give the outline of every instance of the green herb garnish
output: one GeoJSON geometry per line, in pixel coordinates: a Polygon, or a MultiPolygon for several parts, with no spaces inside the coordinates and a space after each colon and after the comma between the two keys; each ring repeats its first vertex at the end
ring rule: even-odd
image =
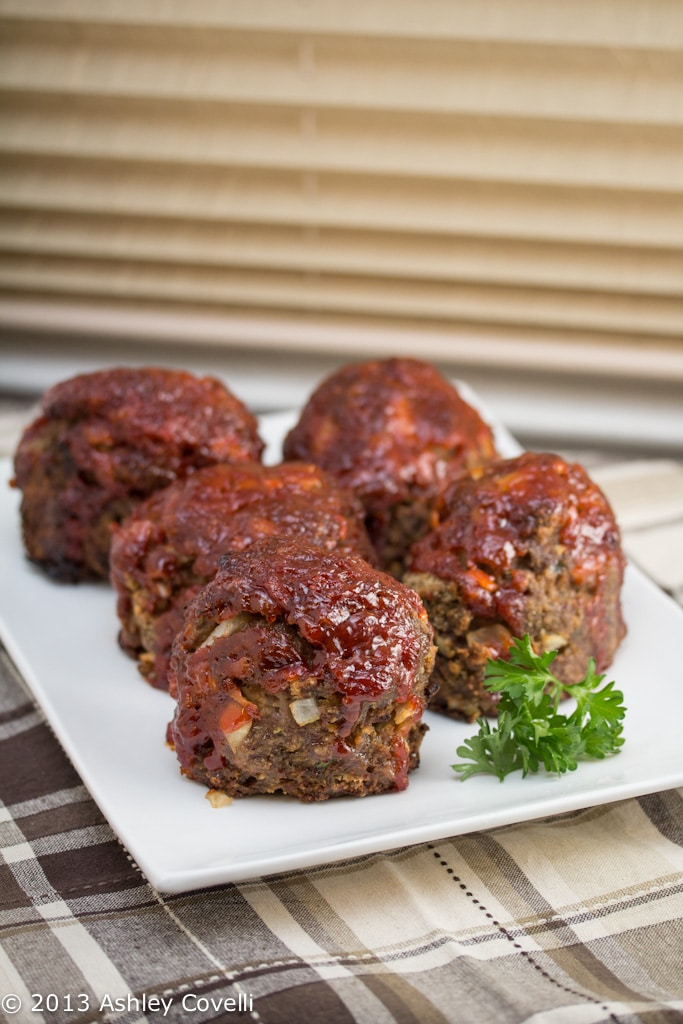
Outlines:
{"type": "Polygon", "coordinates": [[[605,676],[595,672],[595,660],[590,658],[585,679],[573,685],[565,685],[553,675],[549,667],[558,653],[535,654],[528,634],[513,641],[508,661],[502,659],[490,660],[485,670],[485,686],[491,692],[500,692],[497,723],[493,728],[485,718],[480,719],[478,732],[457,749],[456,754],[470,763],[459,763],[451,766],[464,780],[477,773],[494,774],[503,782],[506,775],[521,769],[523,776],[537,772],[541,766],[548,772],[562,773],[575,770],[580,759],[593,758],[599,759],[618,752],[624,742],[622,735],[625,710],[622,693],[610,682],[598,689],[605,676]],[[557,712],[563,690],[576,700],[576,709],[568,717],[557,712]]]}

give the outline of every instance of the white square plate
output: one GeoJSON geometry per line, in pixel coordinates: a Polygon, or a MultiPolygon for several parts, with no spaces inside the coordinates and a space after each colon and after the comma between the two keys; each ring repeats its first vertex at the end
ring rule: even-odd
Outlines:
{"type": "MultiPolygon", "coordinates": [[[[624,692],[628,709],[623,752],[601,762],[583,762],[576,772],[561,776],[508,776],[503,785],[492,777],[474,777],[463,784],[451,769],[458,746],[476,728],[427,713],[429,729],[421,747],[421,764],[404,793],[303,804],[289,798],[253,797],[215,810],[204,797],[204,788],[181,777],[174,754],[165,745],[165,727],[172,714],[172,699],[142,682],[135,665],[118,648],[114,593],[107,585],[64,585],[51,582],[25,559],[19,538],[18,493],[6,487],[12,468],[4,459],[0,486],[0,635],[66,751],[110,823],[151,882],[162,891],[175,892],[286,871],[558,813],[683,785],[683,747],[679,730],[683,715],[683,676],[678,650],[683,628],[683,611],[640,572],[629,565],[622,599],[628,632],[609,674],[624,692]]],[[[261,418],[262,434],[269,444],[269,461],[278,461],[280,443],[295,414],[272,414],[261,418]]],[[[506,455],[519,449],[502,427],[495,426],[499,448],[506,455]]]]}

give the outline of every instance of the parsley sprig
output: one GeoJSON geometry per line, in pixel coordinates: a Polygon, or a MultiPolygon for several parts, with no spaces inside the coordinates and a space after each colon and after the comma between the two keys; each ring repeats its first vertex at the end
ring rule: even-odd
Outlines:
{"type": "Polygon", "coordinates": [[[580,759],[604,757],[618,752],[624,742],[622,724],[625,712],[622,694],[611,681],[598,690],[605,674],[596,674],[594,658],[589,660],[585,678],[576,684],[565,685],[549,670],[557,651],[536,654],[528,634],[513,641],[508,660],[490,660],[485,670],[485,686],[491,692],[500,692],[497,723],[493,728],[485,717],[479,720],[479,732],[465,741],[455,753],[469,763],[458,763],[451,766],[464,780],[477,773],[496,775],[501,781],[512,772],[521,770],[523,776],[537,772],[541,766],[547,771],[560,774],[575,770],[580,759]],[[563,690],[576,700],[575,710],[568,716],[557,712],[563,690]]]}

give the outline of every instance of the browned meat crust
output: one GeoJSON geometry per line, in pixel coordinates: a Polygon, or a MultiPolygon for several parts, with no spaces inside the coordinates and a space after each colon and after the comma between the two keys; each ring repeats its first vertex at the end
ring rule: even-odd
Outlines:
{"type": "Polygon", "coordinates": [[[216,573],[220,556],[229,549],[243,550],[257,540],[278,536],[303,539],[322,548],[357,553],[374,563],[375,555],[365,529],[363,508],[353,494],[338,487],[333,478],[314,465],[288,462],[272,468],[248,463],[237,465],[222,464],[203,468],[149,497],[115,530],[111,550],[111,580],[118,594],[117,609],[121,623],[120,642],[126,652],[137,659],[141,673],[156,687],[167,688],[171,643],[183,624],[183,607],[216,573]]]}
{"type": "Polygon", "coordinates": [[[171,672],[177,683],[178,702],[170,733],[184,775],[234,796],[281,792],[308,802],[346,795],[359,796],[406,788],[409,770],[417,766],[419,746],[426,727],[420,722],[433,660],[432,632],[418,595],[356,556],[330,552],[306,544],[270,540],[223,556],[218,574],[188,605],[184,629],[174,642],[171,672]]]}
{"type": "Polygon", "coordinates": [[[607,499],[579,465],[567,463],[556,455],[529,453],[485,468],[476,479],[463,478],[451,486],[444,503],[448,514],[441,525],[413,546],[404,580],[422,596],[433,626],[438,649],[434,677],[439,689],[429,707],[451,716],[471,720],[482,714],[496,714],[496,699],[483,688],[484,667],[489,657],[506,657],[512,638],[529,634],[538,651],[560,649],[552,670],[566,683],[578,682],[584,675],[589,657],[595,657],[599,672],[607,668],[625,632],[620,605],[624,566],[618,528],[607,499]]]}
{"type": "Polygon", "coordinates": [[[376,546],[382,567],[399,575],[405,554],[411,543],[434,525],[438,500],[449,483],[459,475],[496,457],[492,432],[479,415],[435,369],[426,363],[409,359],[388,359],[344,366],[321,383],[307,403],[298,422],[285,440],[284,457],[314,462],[333,474],[343,485],[355,490],[366,508],[369,534],[376,546]]]}
{"type": "Polygon", "coordinates": [[[22,490],[22,532],[27,555],[54,578],[70,582],[107,577],[111,524],[121,520],[139,500],[199,467],[218,462],[259,460],[263,449],[254,416],[218,380],[160,368],[116,368],[78,376],[58,384],[45,393],[40,416],[25,430],[15,456],[15,485],[22,490]]]}

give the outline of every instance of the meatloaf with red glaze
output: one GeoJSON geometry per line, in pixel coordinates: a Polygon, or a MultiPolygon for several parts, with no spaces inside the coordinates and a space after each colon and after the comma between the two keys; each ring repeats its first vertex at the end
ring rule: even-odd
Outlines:
{"type": "Polygon", "coordinates": [[[177,686],[177,707],[169,731],[184,776],[236,797],[281,793],[309,802],[341,796],[361,796],[406,788],[409,771],[418,765],[420,743],[426,728],[421,721],[433,660],[432,631],[418,595],[358,556],[329,551],[304,543],[273,540],[223,555],[218,573],[187,607],[184,629],[174,641],[171,671],[177,686]]]}
{"type": "Polygon", "coordinates": [[[368,531],[375,545],[383,568],[399,576],[408,547],[435,524],[437,504],[447,485],[459,475],[496,457],[492,431],[479,415],[433,367],[418,360],[394,358],[344,366],[321,383],[309,399],[296,426],[289,432],[284,445],[285,458],[314,462],[333,474],[343,485],[354,490],[366,507],[368,531]]]}
{"type": "Polygon", "coordinates": [[[55,579],[71,582],[108,577],[111,523],[121,521],[142,498],[200,467],[215,463],[260,460],[263,444],[257,433],[256,419],[219,380],[163,368],[115,368],[76,376],[49,389],[44,396],[40,415],[25,431],[16,451],[14,484],[22,491],[21,513],[23,538],[28,557],[55,579]]]}
{"type": "Polygon", "coordinates": [[[452,485],[445,499],[447,516],[438,527],[412,546],[404,581],[421,595],[433,626],[438,650],[433,680],[439,685],[429,708],[456,718],[473,720],[478,716],[496,714],[496,698],[483,687],[484,669],[488,658],[506,658],[513,638],[529,634],[536,651],[560,650],[552,670],[566,684],[577,682],[584,677],[589,657],[594,657],[599,671],[606,669],[625,633],[620,604],[624,565],[618,527],[606,497],[579,464],[568,464],[557,455],[527,453],[517,458],[501,461],[482,470],[476,479],[464,478],[452,485]]]}
{"type": "Polygon", "coordinates": [[[243,550],[257,540],[277,536],[305,539],[318,547],[354,552],[374,562],[374,551],[365,530],[363,508],[353,494],[338,487],[333,478],[314,465],[288,462],[271,468],[247,463],[239,465],[222,464],[203,468],[146,499],[114,532],[111,553],[111,580],[117,592],[117,609],[121,625],[119,640],[124,650],[138,661],[139,670],[153,686],[168,689],[168,667],[172,642],[183,623],[183,610],[188,601],[215,575],[221,554],[230,549],[243,550]]]}

